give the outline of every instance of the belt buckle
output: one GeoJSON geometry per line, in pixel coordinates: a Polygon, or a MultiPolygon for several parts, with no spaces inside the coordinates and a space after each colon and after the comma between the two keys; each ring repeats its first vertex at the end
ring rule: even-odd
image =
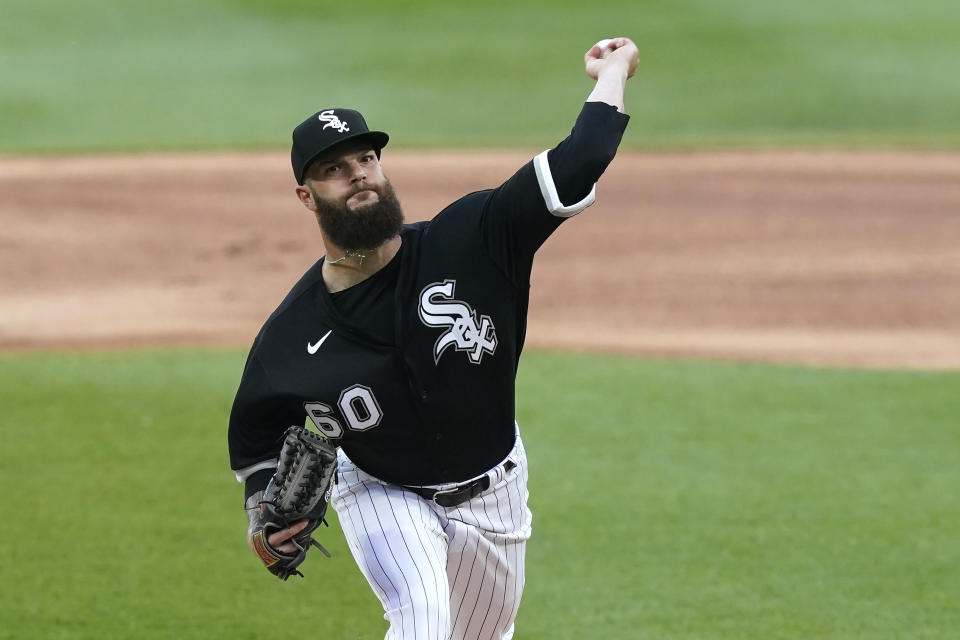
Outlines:
{"type": "Polygon", "coordinates": [[[436,505],[445,508],[449,508],[438,502],[438,496],[451,496],[456,495],[465,496],[465,498],[460,499],[448,506],[453,507],[480,494],[485,491],[492,485],[489,476],[483,476],[470,482],[456,486],[446,490],[441,490],[434,493],[432,500],[436,505]]]}
{"type": "Polygon", "coordinates": [[[438,501],[438,497],[457,494],[467,488],[463,485],[459,485],[445,490],[439,490],[434,493],[432,497],[432,501],[439,507],[443,508],[447,508],[446,506],[439,503],[438,501]]]}

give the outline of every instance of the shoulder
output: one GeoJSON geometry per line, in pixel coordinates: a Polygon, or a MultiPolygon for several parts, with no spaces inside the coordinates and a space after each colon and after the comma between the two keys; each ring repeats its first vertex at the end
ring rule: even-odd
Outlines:
{"type": "Polygon", "coordinates": [[[401,234],[404,240],[410,238],[414,238],[420,235],[429,225],[431,221],[419,221],[421,222],[408,223],[404,224],[401,234]]]}
{"type": "Polygon", "coordinates": [[[324,286],[322,274],[323,258],[321,258],[308,269],[294,285],[280,304],[275,311],[274,315],[285,311],[296,304],[298,300],[308,293],[313,291],[320,286],[324,286]]]}
{"type": "Polygon", "coordinates": [[[475,231],[488,201],[494,190],[489,189],[470,193],[463,196],[445,207],[430,221],[424,229],[425,234],[441,230],[447,231],[454,230],[475,231]]]}
{"type": "Polygon", "coordinates": [[[300,304],[305,300],[309,299],[317,292],[317,288],[324,286],[322,276],[322,268],[323,260],[322,258],[309,268],[293,286],[281,302],[265,321],[256,342],[261,342],[262,337],[278,324],[283,323],[284,319],[296,315],[300,304]]]}
{"type": "Polygon", "coordinates": [[[480,208],[484,205],[494,191],[493,189],[486,189],[469,193],[463,196],[446,207],[439,213],[435,219],[445,216],[454,215],[480,208]]]}

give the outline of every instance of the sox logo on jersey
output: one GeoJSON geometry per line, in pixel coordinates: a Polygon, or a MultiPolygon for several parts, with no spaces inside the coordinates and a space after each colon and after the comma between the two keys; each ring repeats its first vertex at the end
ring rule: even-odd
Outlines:
{"type": "Polygon", "coordinates": [[[441,282],[428,285],[421,292],[419,298],[419,317],[426,326],[436,327],[449,326],[449,330],[439,336],[434,346],[435,364],[450,346],[454,346],[456,351],[466,351],[470,361],[474,364],[479,364],[485,353],[494,354],[497,344],[496,330],[490,317],[486,315],[480,316],[478,323],[477,312],[467,304],[454,298],[456,280],[448,279],[441,282]]]}
{"type": "Polygon", "coordinates": [[[332,127],[336,129],[339,133],[347,132],[350,130],[346,122],[342,121],[335,114],[333,109],[321,112],[318,116],[319,120],[326,123],[323,128],[324,129],[332,127]]]}

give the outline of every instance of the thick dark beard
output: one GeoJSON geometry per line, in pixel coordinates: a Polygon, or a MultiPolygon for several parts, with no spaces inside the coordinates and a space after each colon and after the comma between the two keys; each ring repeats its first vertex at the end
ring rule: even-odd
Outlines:
{"type": "Polygon", "coordinates": [[[383,185],[367,185],[344,197],[342,201],[334,201],[323,199],[311,186],[310,189],[317,207],[317,214],[320,226],[330,241],[343,250],[355,252],[374,249],[401,233],[404,220],[401,206],[388,179],[383,185]],[[372,190],[378,194],[378,201],[351,210],[346,204],[346,200],[356,193],[363,190],[372,190]]]}

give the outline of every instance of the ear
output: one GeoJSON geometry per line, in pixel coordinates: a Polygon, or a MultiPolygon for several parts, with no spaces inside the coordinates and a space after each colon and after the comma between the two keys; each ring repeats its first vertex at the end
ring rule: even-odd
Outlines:
{"type": "Polygon", "coordinates": [[[298,198],[305,207],[316,214],[316,205],[311,191],[304,186],[297,186],[295,190],[298,198]]]}

